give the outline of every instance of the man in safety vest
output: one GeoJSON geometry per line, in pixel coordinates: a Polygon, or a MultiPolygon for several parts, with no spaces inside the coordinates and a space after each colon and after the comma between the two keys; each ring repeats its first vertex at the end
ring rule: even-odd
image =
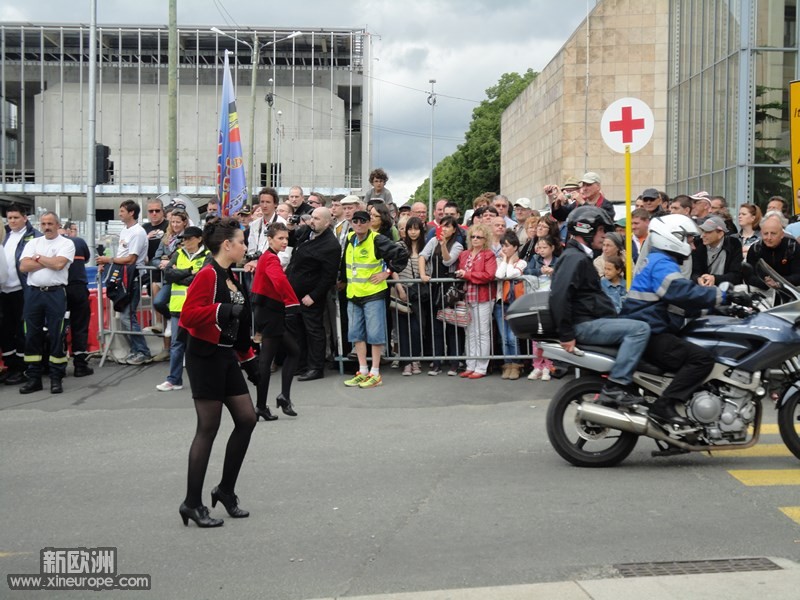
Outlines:
{"type": "Polygon", "coordinates": [[[367,388],[382,385],[379,367],[383,348],[387,341],[386,304],[389,289],[386,281],[392,274],[403,270],[408,262],[408,253],[404,245],[395,244],[391,239],[370,229],[370,214],[360,209],[354,213],[351,222],[353,231],[348,235],[342,259],[340,281],[346,281],[348,328],[348,339],[354,346],[359,362],[359,371],[354,378],[345,381],[345,386],[367,388]],[[367,343],[372,345],[372,370],[367,365],[367,343]]]}
{"type": "Polygon", "coordinates": [[[211,259],[210,253],[202,244],[203,233],[199,227],[191,226],[186,228],[182,234],[182,245],[178,248],[164,272],[164,276],[167,283],[171,284],[169,307],[171,318],[171,328],[173,332],[170,347],[170,371],[166,381],[156,386],[157,390],[165,392],[182,389],[183,362],[185,350],[185,341],[184,336],[178,334],[178,323],[181,311],[186,298],[187,290],[197,272],[211,259]]]}

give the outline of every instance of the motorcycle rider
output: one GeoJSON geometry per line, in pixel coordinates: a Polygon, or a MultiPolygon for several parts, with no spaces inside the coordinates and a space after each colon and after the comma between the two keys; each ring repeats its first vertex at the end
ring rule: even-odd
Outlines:
{"type": "Polygon", "coordinates": [[[650,325],[651,333],[644,355],[646,359],[674,374],[674,378],[650,409],[650,413],[681,426],[690,424],[675,409],[675,404],[688,401],[695,389],[699,387],[713,368],[714,358],[708,351],[677,336],[687,317],[699,315],[701,310],[724,304],[727,299],[725,293],[717,287],[698,285],[681,273],[681,264],[691,253],[690,236],[700,236],[700,231],[692,219],[684,215],[672,214],[652,219],[649,228],[650,251],[643,269],[635,276],[620,315],[641,321],[650,325]]]}
{"type": "Polygon", "coordinates": [[[614,225],[606,210],[593,206],[583,206],[574,209],[567,218],[567,227],[570,238],[552,276],[549,307],[559,334],[560,345],[568,352],[573,352],[577,343],[605,345],[619,345],[615,363],[601,391],[599,401],[612,404],[627,405],[641,402],[642,398],[627,389],[633,380],[632,375],[646,347],[650,334],[650,327],[641,320],[619,318],[611,301],[602,289],[599,276],[593,262],[593,250],[601,250],[606,230],[613,231],[614,225]]]}

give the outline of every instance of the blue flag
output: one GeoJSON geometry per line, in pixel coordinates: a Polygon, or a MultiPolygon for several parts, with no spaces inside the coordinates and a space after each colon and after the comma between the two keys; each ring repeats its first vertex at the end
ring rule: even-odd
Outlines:
{"type": "Polygon", "coordinates": [[[217,196],[222,216],[235,215],[245,204],[248,197],[240,133],[233,86],[230,70],[228,56],[229,51],[225,50],[224,73],[218,142],[216,183],[217,191],[217,196]]]}

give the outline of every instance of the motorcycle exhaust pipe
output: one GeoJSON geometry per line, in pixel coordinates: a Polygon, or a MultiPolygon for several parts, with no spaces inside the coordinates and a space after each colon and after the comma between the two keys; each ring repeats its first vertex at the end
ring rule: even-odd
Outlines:
{"type": "Polygon", "coordinates": [[[578,418],[584,421],[635,434],[663,441],[671,445],[686,449],[693,449],[692,445],[673,438],[652,423],[648,417],[640,414],[624,412],[598,404],[584,402],[577,407],[578,418]]]}

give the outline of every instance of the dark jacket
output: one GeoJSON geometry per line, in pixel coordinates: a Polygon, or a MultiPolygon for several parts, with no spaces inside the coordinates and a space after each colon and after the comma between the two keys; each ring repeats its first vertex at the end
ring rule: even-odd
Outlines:
{"type": "Polygon", "coordinates": [[[582,249],[579,243],[574,240],[570,240],[558,261],[552,277],[549,305],[561,342],[573,341],[576,337],[574,325],[599,318],[616,317],[617,313],[611,301],[602,289],[599,276],[591,258],[582,249]]]}
{"type": "Polygon", "coordinates": [[[339,265],[341,248],[332,229],[328,228],[320,234],[315,235],[314,239],[310,239],[313,230],[306,226],[298,229],[294,239],[294,246],[290,262],[286,269],[286,275],[299,300],[308,294],[316,305],[320,305],[325,299],[329,290],[336,281],[339,265]]]}
{"type": "MultiPolygon", "coordinates": [[[[737,285],[742,283],[741,265],[743,260],[742,244],[740,240],[732,236],[724,236],[722,243],[722,249],[725,253],[725,260],[723,268],[723,274],[715,276],[715,286],[727,281],[732,285],[737,285]]],[[[692,253],[692,280],[696,282],[701,275],[709,273],[708,257],[707,248],[703,243],[697,243],[696,248],[692,253]]]]}
{"type": "MultiPolygon", "coordinates": [[[[749,247],[746,261],[755,267],[759,260],[763,258],[768,265],[794,285],[800,285],[800,249],[796,240],[785,235],[779,245],[773,249],[766,246],[761,238],[749,247]]],[[[748,282],[748,283],[761,289],[767,288],[755,271],[748,282]]]]}
{"type": "Polygon", "coordinates": [[[653,249],[648,256],[647,266],[634,278],[626,299],[623,303],[620,316],[646,322],[650,325],[652,334],[667,333],[678,333],[683,326],[686,317],[698,316],[703,309],[711,308],[721,304],[724,296],[719,288],[701,286],[684,277],[676,260],[666,253],[653,249]]]}
{"type": "MultiPolygon", "coordinates": [[[[23,289],[27,288],[27,273],[20,272],[20,259],[24,247],[31,239],[39,237],[43,235],[40,231],[35,229],[29,221],[26,221],[25,231],[16,248],[15,253],[15,261],[17,273],[23,289]]],[[[7,225],[5,227],[7,240],[11,232],[11,228],[7,225]]]]}

